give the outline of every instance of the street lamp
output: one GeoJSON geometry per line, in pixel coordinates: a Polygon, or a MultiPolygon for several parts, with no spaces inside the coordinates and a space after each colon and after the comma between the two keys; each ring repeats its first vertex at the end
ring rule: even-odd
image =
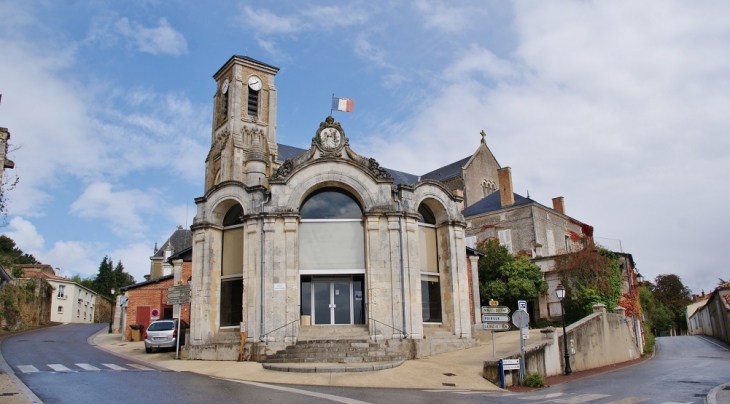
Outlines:
{"type": "Polygon", "coordinates": [[[114,300],[115,292],[115,288],[111,288],[110,292],[111,292],[112,299],[112,303],[110,309],[110,317],[109,324],[108,333],[112,333],[112,332],[113,312],[115,304],[114,300]]]}
{"type": "Polygon", "coordinates": [[[563,331],[564,346],[565,368],[565,375],[572,375],[572,370],[570,366],[570,358],[568,350],[567,338],[568,338],[566,331],[565,314],[564,306],[565,290],[564,286],[561,284],[559,284],[556,289],[556,294],[561,304],[562,321],[563,331]]]}
{"type": "Polygon", "coordinates": [[[638,285],[642,285],[643,281],[644,281],[644,277],[639,273],[640,274],[637,274],[636,278],[638,285]]]}

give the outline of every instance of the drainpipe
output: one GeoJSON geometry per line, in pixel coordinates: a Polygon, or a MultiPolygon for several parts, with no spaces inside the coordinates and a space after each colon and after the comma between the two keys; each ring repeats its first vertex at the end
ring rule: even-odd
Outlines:
{"type": "Polygon", "coordinates": [[[399,230],[400,244],[399,242],[400,250],[400,263],[401,283],[402,303],[403,337],[407,338],[408,335],[406,331],[407,322],[406,319],[405,296],[405,287],[404,264],[403,234],[402,224],[402,220],[401,201],[397,191],[393,191],[394,197],[397,197],[396,201],[397,203],[397,209],[399,213],[399,230]]]}
{"type": "Polygon", "coordinates": [[[271,199],[271,193],[267,189],[265,192],[266,199],[261,201],[260,212],[261,221],[260,242],[260,326],[259,339],[263,339],[264,329],[264,235],[265,237],[264,228],[264,205],[269,203],[271,199]]]}

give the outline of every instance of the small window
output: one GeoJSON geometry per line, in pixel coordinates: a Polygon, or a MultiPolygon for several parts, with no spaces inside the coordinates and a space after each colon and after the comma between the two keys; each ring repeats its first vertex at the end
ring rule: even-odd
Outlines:
{"type": "Polygon", "coordinates": [[[63,306],[58,306],[57,309],[57,313],[63,313],[63,306]]]}
{"type": "Polygon", "coordinates": [[[570,236],[566,234],[564,237],[565,245],[565,250],[566,252],[570,252],[570,236]]]}
{"type": "Polygon", "coordinates": [[[252,90],[249,86],[248,93],[248,115],[254,117],[258,117],[259,91],[252,90]]]}
{"type": "Polygon", "coordinates": [[[498,233],[499,243],[507,249],[509,253],[513,253],[511,236],[511,232],[510,228],[505,230],[499,230],[498,233]]]}
{"type": "Polygon", "coordinates": [[[65,285],[59,285],[57,297],[61,298],[65,297],[65,285]]]}

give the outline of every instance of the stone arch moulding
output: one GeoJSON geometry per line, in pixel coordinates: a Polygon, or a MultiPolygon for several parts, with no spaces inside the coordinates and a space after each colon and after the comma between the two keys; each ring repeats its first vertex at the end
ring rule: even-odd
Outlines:
{"type": "Polygon", "coordinates": [[[414,191],[413,198],[415,202],[413,208],[416,212],[421,203],[425,203],[436,216],[437,223],[441,223],[449,221],[464,221],[457,207],[456,210],[453,205],[455,202],[451,193],[441,187],[434,187],[433,184],[420,184],[414,191]]]}
{"type": "Polygon", "coordinates": [[[298,184],[292,191],[287,201],[283,201],[286,207],[298,211],[307,196],[318,189],[326,187],[332,187],[341,188],[349,192],[361,205],[364,212],[368,212],[375,204],[374,198],[366,186],[355,178],[349,176],[345,173],[335,174],[331,172],[315,173],[308,177],[298,184]]]}
{"type": "Polygon", "coordinates": [[[250,207],[244,202],[238,192],[221,192],[211,197],[206,203],[206,215],[208,218],[210,223],[216,226],[222,226],[223,219],[230,208],[236,204],[241,205],[244,215],[251,211],[250,207]]]}

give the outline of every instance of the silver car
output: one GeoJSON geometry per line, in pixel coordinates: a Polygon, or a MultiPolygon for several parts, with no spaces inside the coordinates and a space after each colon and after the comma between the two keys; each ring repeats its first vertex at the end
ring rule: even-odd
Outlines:
{"type": "MultiPolygon", "coordinates": [[[[166,319],[164,320],[156,320],[149,325],[143,336],[146,352],[151,353],[152,349],[163,348],[176,348],[178,334],[177,319],[166,319]]],[[[188,327],[184,320],[183,322],[182,320],[180,330],[180,345],[184,345],[184,339],[185,331],[188,327]]]]}

